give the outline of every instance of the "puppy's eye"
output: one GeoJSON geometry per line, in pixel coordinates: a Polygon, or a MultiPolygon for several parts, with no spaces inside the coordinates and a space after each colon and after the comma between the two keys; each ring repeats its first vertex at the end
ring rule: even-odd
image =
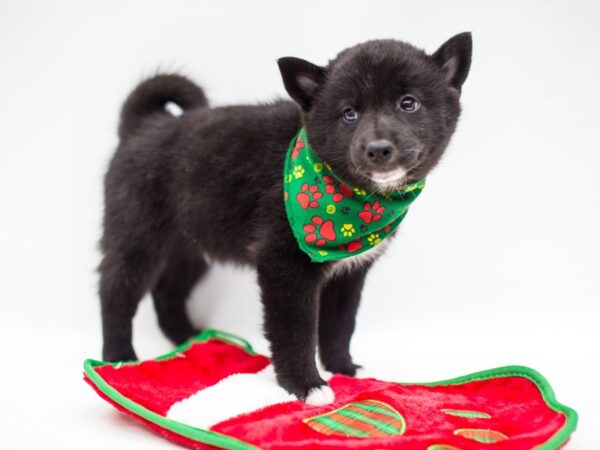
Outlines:
{"type": "Polygon", "coordinates": [[[409,95],[405,95],[407,96],[402,97],[399,103],[399,106],[403,111],[411,113],[416,111],[418,110],[420,106],[420,102],[415,98],[409,95]]]}
{"type": "Polygon", "coordinates": [[[352,108],[348,107],[343,110],[343,117],[346,122],[349,123],[355,122],[358,118],[358,113],[352,108]]]}

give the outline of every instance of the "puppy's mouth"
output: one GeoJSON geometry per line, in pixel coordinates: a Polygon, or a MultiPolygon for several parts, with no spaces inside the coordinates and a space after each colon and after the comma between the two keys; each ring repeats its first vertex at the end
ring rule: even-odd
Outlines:
{"type": "Polygon", "coordinates": [[[398,168],[382,172],[374,171],[369,173],[368,177],[378,189],[385,190],[391,190],[398,189],[407,184],[407,179],[408,171],[403,167],[398,167],[398,168]]]}

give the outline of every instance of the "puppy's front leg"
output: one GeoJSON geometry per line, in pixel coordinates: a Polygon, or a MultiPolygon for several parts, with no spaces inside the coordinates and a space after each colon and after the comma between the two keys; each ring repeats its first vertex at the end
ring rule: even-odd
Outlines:
{"type": "Polygon", "coordinates": [[[350,342],[355,326],[356,316],[366,275],[369,269],[370,263],[360,268],[338,274],[329,280],[324,287],[320,299],[319,330],[319,346],[320,358],[325,368],[330,372],[354,376],[359,366],[353,363],[350,353],[350,342]]]}
{"type": "Polygon", "coordinates": [[[334,397],[333,393],[318,373],[315,361],[317,338],[318,297],[323,269],[320,264],[311,263],[305,256],[296,252],[288,252],[270,251],[263,254],[258,265],[258,276],[264,310],[264,329],[271,346],[272,360],[279,384],[288,391],[309,404],[320,405],[332,402],[334,397]]]}

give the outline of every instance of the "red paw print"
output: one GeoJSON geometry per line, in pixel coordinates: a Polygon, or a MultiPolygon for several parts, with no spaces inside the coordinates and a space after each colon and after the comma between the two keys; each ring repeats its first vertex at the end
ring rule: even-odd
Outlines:
{"type": "Polygon", "coordinates": [[[332,196],[333,202],[338,202],[342,201],[346,197],[351,198],[353,197],[353,193],[352,189],[343,183],[339,183],[339,184],[336,190],[335,181],[331,176],[324,175],[323,180],[326,184],[325,191],[332,196]]]}
{"type": "Polygon", "coordinates": [[[348,252],[348,253],[352,253],[357,251],[361,249],[363,246],[361,242],[361,238],[360,237],[354,240],[353,240],[346,245],[341,245],[338,247],[340,250],[344,250],[348,252]]]}
{"type": "Polygon", "coordinates": [[[296,143],[292,151],[291,158],[291,160],[293,160],[300,155],[300,150],[304,148],[305,147],[305,143],[303,142],[302,135],[299,135],[297,139],[296,143]]]}
{"type": "Polygon", "coordinates": [[[373,204],[366,202],[363,207],[363,211],[359,212],[358,215],[367,225],[373,221],[377,221],[381,219],[382,215],[385,210],[385,207],[381,205],[378,201],[373,202],[373,204]]]}
{"type": "Polygon", "coordinates": [[[318,200],[324,195],[318,191],[318,186],[314,185],[310,186],[308,183],[304,183],[301,188],[302,192],[297,194],[296,198],[298,202],[303,209],[312,208],[317,208],[319,205],[318,200]]]}
{"type": "Polygon", "coordinates": [[[310,223],[303,226],[303,230],[307,233],[304,240],[308,243],[312,243],[315,242],[315,245],[320,247],[326,244],[326,241],[331,241],[335,240],[336,236],[332,220],[324,221],[320,216],[313,216],[310,223]]]}

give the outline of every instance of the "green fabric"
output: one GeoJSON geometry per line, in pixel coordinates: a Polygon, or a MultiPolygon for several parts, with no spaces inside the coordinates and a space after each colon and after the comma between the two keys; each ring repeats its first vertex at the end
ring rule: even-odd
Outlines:
{"type": "Polygon", "coordinates": [[[351,186],[338,178],[327,163],[319,159],[310,147],[305,129],[301,129],[289,145],[284,171],[284,202],[289,223],[300,248],[315,262],[338,260],[356,255],[372,249],[392,234],[404,218],[410,205],[420,194],[425,184],[425,179],[409,184],[396,191],[386,192],[368,192],[357,186],[351,186]]]}

